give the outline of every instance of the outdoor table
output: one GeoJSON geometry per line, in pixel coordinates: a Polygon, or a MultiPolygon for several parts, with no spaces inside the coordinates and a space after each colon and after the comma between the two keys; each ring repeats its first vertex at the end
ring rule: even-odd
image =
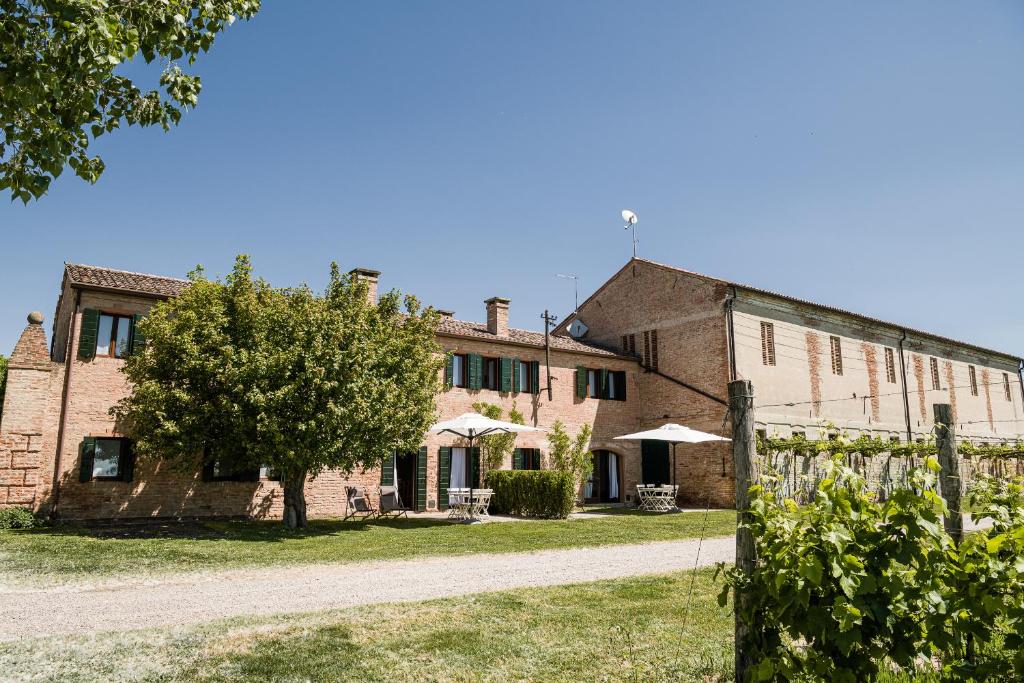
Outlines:
{"type": "Polygon", "coordinates": [[[658,486],[654,487],[641,485],[637,485],[637,490],[639,506],[640,510],[656,512],[668,512],[675,508],[675,501],[678,486],[658,486]]]}
{"type": "Polygon", "coordinates": [[[494,491],[490,489],[474,489],[471,498],[469,488],[463,489],[449,489],[449,517],[456,519],[467,519],[479,516],[489,516],[488,508],[494,491]]]}

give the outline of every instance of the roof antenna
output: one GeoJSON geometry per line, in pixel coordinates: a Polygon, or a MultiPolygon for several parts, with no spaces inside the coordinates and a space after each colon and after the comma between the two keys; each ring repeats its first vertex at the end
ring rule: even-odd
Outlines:
{"type": "Polygon", "coordinates": [[[578,287],[579,277],[574,274],[557,274],[557,278],[570,279],[574,281],[574,291],[575,297],[574,316],[578,311],[578,287]]]}
{"type": "Polygon", "coordinates": [[[625,229],[632,229],[633,259],[637,258],[637,245],[638,241],[636,237],[635,226],[638,221],[637,215],[632,211],[628,209],[624,209],[620,214],[625,222],[625,229]]]}

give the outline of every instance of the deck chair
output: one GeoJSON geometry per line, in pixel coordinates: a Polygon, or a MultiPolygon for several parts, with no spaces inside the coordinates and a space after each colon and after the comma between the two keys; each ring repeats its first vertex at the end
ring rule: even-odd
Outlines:
{"type": "Polygon", "coordinates": [[[343,519],[343,522],[351,517],[372,517],[378,514],[377,508],[374,508],[366,494],[364,487],[358,486],[350,486],[346,488],[346,513],[343,519]]]}
{"type": "Polygon", "coordinates": [[[398,517],[403,516],[407,517],[408,509],[403,504],[397,487],[393,486],[382,486],[380,489],[380,508],[378,513],[380,517],[391,516],[398,517]]]}

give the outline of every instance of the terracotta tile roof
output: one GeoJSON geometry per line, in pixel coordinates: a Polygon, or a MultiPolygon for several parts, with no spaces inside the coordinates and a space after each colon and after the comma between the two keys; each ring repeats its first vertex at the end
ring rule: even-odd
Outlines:
{"type": "MultiPolygon", "coordinates": [[[[543,333],[514,328],[510,328],[508,336],[498,336],[488,332],[486,324],[458,320],[451,318],[442,318],[437,334],[481,339],[498,342],[506,342],[537,347],[544,347],[544,337],[543,333]]],[[[552,334],[550,338],[551,348],[555,350],[628,358],[634,360],[632,356],[623,356],[616,352],[591,344],[583,343],[566,336],[552,334]]]]}
{"type": "Polygon", "coordinates": [[[189,283],[189,280],[140,273],[115,269],[98,267],[79,264],[65,263],[65,273],[69,283],[73,286],[91,288],[110,289],[161,297],[178,296],[189,283]]]}
{"type": "MultiPolygon", "coordinates": [[[[906,331],[922,337],[1014,360],[1022,360],[1017,355],[984,347],[925,331],[916,329],[856,312],[788,295],[762,288],[722,279],[644,258],[634,257],[618,272],[622,272],[635,261],[648,264],[659,268],[688,275],[708,281],[733,287],[737,289],[753,292],[847,316],[866,322],[899,331],[906,331]]],[[[616,276],[613,276],[583,303],[580,308],[595,298],[616,276]]],[[[559,326],[560,327],[572,321],[572,316],[568,316],[559,326]]]]}

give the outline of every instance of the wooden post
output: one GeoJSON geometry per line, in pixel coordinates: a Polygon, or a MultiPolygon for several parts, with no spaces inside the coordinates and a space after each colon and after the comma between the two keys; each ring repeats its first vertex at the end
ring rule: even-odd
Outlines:
{"type": "MultiPolygon", "coordinates": [[[[729,383],[729,405],[733,430],[732,439],[735,485],[735,498],[738,526],[736,536],[736,567],[746,576],[752,576],[755,561],[755,548],[751,532],[741,525],[746,522],[750,506],[749,489],[756,479],[754,462],[756,446],[752,383],[747,380],[737,380],[729,383]]],[[[737,592],[734,605],[735,623],[735,680],[739,682],[748,680],[748,673],[754,663],[747,645],[752,625],[746,622],[743,614],[748,610],[751,600],[749,595],[737,592]]]]}
{"type": "Polygon", "coordinates": [[[938,460],[941,468],[940,477],[941,496],[945,499],[949,511],[944,520],[945,528],[958,546],[963,538],[963,516],[961,510],[961,498],[962,490],[959,459],[955,439],[955,426],[953,422],[951,406],[947,404],[934,404],[933,408],[936,428],[936,440],[938,451],[938,460]]]}

